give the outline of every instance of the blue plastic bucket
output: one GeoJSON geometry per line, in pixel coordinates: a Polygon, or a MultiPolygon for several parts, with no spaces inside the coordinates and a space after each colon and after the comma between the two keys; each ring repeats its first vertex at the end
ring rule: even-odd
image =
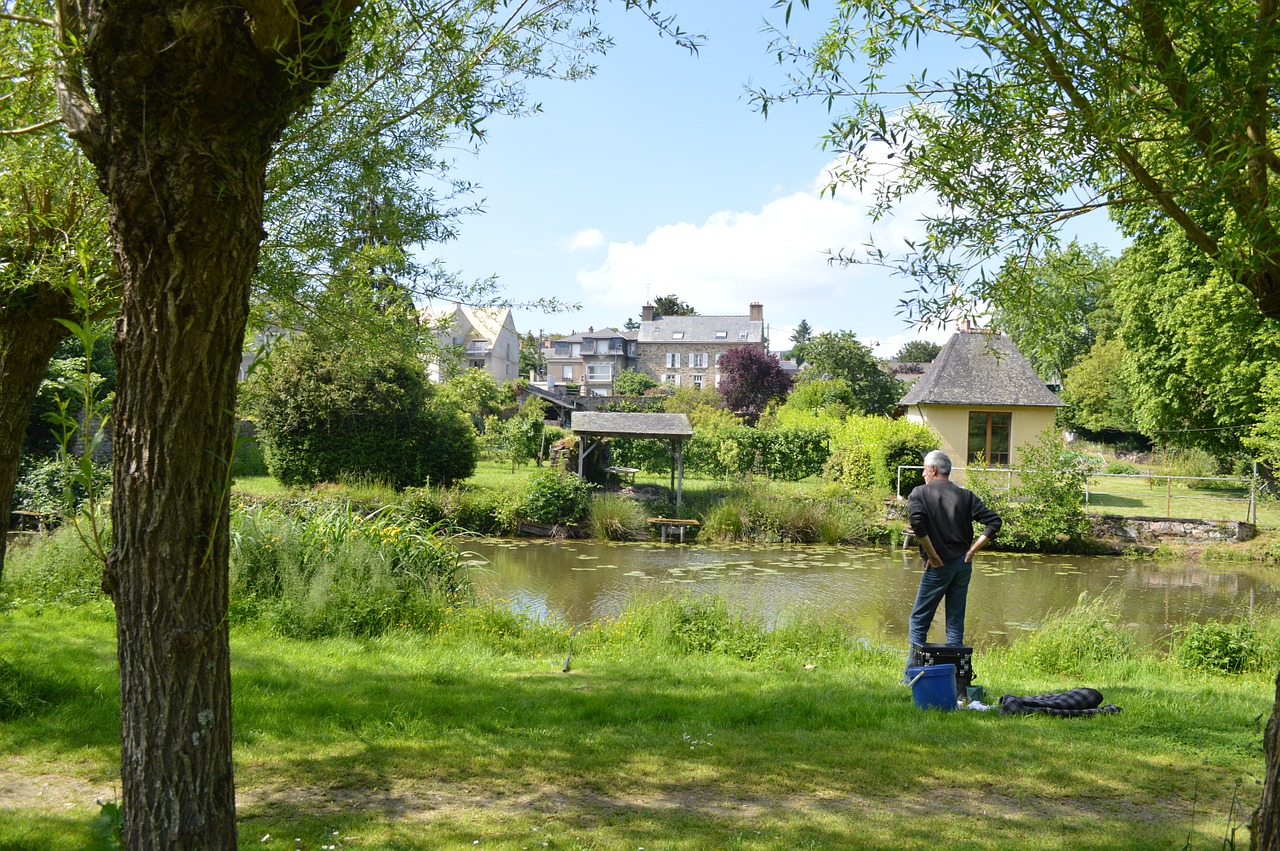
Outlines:
{"type": "Polygon", "coordinates": [[[952,711],[957,708],[956,671],[954,664],[941,664],[931,666],[906,668],[906,676],[911,685],[915,707],[923,709],[933,708],[952,711]]]}

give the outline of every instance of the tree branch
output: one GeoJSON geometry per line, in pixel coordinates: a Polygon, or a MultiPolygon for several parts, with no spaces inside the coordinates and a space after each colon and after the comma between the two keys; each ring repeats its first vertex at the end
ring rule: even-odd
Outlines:
{"type": "Polygon", "coordinates": [[[62,122],[62,118],[52,118],[24,127],[9,129],[0,129],[0,137],[10,137],[23,135],[35,132],[62,122]]]}
{"type": "Polygon", "coordinates": [[[19,15],[0,11],[0,20],[8,20],[20,23],[25,23],[43,26],[50,28],[55,28],[55,20],[42,18],[31,16],[19,15]]]}
{"type": "MultiPolygon", "coordinates": [[[[1063,66],[1054,50],[1049,46],[1007,2],[1000,0],[995,4],[1027,44],[1034,49],[1039,48],[1040,57],[1055,84],[1068,98],[1095,133],[1100,142],[1107,146],[1120,163],[1139,184],[1150,193],[1160,208],[1184,230],[1190,240],[1209,256],[1216,259],[1222,252],[1216,240],[1200,227],[1174,199],[1171,192],[1152,175],[1134,153],[1116,139],[1109,139],[1091,101],[1076,87],[1069,73],[1063,66]]],[[[1038,27],[1051,32],[1045,22],[1034,10],[1028,9],[1038,27]]]]}

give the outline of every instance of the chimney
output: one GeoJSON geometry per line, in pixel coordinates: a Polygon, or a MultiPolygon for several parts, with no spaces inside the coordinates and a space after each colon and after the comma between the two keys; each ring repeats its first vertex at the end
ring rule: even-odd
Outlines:
{"type": "Polygon", "coordinates": [[[593,325],[589,325],[588,329],[588,333],[594,333],[594,327],[593,325]]]}
{"type": "Polygon", "coordinates": [[[642,307],[641,320],[643,322],[652,322],[655,308],[654,304],[648,303],[642,307]]]}
{"type": "Polygon", "coordinates": [[[756,322],[763,322],[763,305],[759,302],[752,302],[749,306],[749,321],[756,322]]]}

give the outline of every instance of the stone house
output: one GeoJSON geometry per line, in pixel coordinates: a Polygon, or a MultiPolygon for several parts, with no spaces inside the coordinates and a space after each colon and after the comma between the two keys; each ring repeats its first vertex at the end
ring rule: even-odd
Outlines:
{"type": "Polygon", "coordinates": [[[697,388],[718,386],[720,381],[719,364],[720,355],[731,349],[747,346],[767,352],[762,303],[752,302],[747,315],[729,316],[656,316],[654,304],[647,304],[642,307],[640,327],[638,331],[638,369],[648,374],[661,383],[697,388]]]}
{"type": "Polygon", "coordinates": [[[443,307],[423,309],[422,320],[431,327],[440,346],[451,350],[457,357],[429,365],[429,375],[433,381],[442,381],[456,369],[478,368],[486,370],[500,384],[517,379],[518,372],[520,340],[509,308],[478,308],[455,303],[443,307]]]}
{"type": "Polygon", "coordinates": [[[603,328],[598,331],[591,327],[585,332],[575,332],[566,337],[553,341],[545,351],[546,365],[546,387],[551,391],[568,384],[577,384],[581,396],[613,396],[613,379],[624,370],[636,368],[638,347],[637,341],[638,331],[621,331],[614,328],[603,328]]]}
{"type": "Polygon", "coordinates": [[[966,466],[982,456],[989,466],[1017,467],[1019,446],[1036,441],[1043,431],[1054,424],[1056,409],[1066,406],[1041,380],[1010,338],[996,331],[964,330],[956,333],[900,402],[908,419],[930,425],[942,437],[942,450],[950,456],[956,466],[966,466]]]}

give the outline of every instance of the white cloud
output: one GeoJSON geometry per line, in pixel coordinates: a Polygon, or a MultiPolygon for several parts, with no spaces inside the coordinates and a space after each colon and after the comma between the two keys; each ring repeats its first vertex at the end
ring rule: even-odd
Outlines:
{"type": "Polygon", "coordinates": [[[852,330],[862,338],[908,336],[906,323],[896,315],[897,303],[916,284],[890,276],[886,270],[868,266],[843,267],[829,262],[831,251],[858,252],[868,240],[891,249],[921,234],[920,216],[933,205],[913,200],[901,203],[892,220],[871,221],[868,200],[849,188],[832,196],[820,196],[817,188],[827,183],[826,168],[810,190],[768,200],[756,211],[722,211],[697,224],[683,222],[658,226],[640,243],[609,243],[603,261],[579,271],[577,278],[585,302],[635,313],[645,299],[675,293],[703,314],[745,314],[750,301],[762,301],[776,348],[803,318],[817,331],[852,330]]]}
{"type": "Polygon", "coordinates": [[[568,251],[580,251],[600,247],[606,243],[606,234],[599,229],[589,228],[574,233],[566,243],[568,251]]]}

